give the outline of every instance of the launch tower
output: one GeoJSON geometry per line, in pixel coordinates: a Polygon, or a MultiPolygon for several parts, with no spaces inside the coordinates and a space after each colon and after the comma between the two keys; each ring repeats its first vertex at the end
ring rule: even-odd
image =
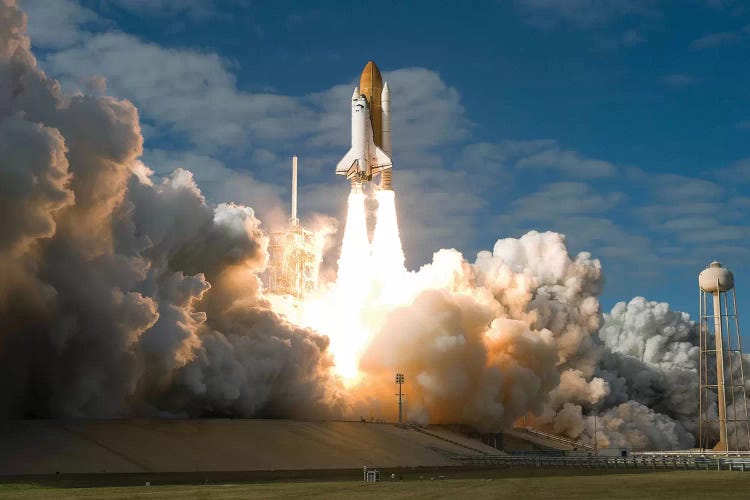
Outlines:
{"type": "Polygon", "coordinates": [[[318,277],[318,260],[313,232],[301,226],[297,214],[297,156],[293,156],[292,165],[292,208],[287,231],[273,233],[271,237],[268,279],[268,288],[271,293],[279,295],[288,295],[299,300],[316,289],[318,277]]]}
{"type": "Polygon", "coordinates": [[[732,273],[715,260],[699,276],[700,298],[700,359],[699,448],[726,452],[750,449],[750,428],[740,336],[733,277],[732,273]]]}

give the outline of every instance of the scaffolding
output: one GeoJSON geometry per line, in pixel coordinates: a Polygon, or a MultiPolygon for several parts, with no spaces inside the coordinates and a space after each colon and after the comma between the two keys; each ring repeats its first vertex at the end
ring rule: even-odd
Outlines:
{"type": "Polygon", "coordinates": [[[272,233],[269,249],[268,288],[269,292],[278,295],[285,295],[300,299],[314,291],[317,287],[318,275],[318,252],[316,252],[316,241],[314,233],[300,225],[297,215],[297,156],[293,156],[292,189],[292,210],[288,230],[272,233]]]}
{"type": "Polygon", "coordinates": [[[699,367],[700,387],[699,416],[699,447],[704,450],[711,449],[720,452],[730,452],[750,449],[750,428],[739,324],[733,278],[732,273],[717,262],[713,262],[699,275],[700,295],[700,362],[699,367]]]}
{"type": "Polygon", "coordinates": [[[315,290],[317,283],[317,263],[314,234],[310,231],[301,227],[291,227],[286,231],[272,234],[269,250],[270,254],[268,289],[271,293],[301,298],[315,290]]]}

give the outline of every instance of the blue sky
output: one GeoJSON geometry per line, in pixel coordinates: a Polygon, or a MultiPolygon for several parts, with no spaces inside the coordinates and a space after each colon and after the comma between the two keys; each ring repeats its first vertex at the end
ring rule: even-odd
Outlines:
{"type": "Polygon", "coordinates": [[[588,251],[601,259],[607,281],[602,300],[605,309],[639,294],[696,315],[698,273],[712,258],[721,260],[736,273],[741,310],[750,311],[750,42],[750,2],[725,0],[650,1],[646,0],[515,0],[488,2],[320,2],[175,0],[19,0],[28,13],[33,46],[43,69],[61,81],[65,91],[103,92],[134,101],[141,114],[145,144],[144,161],[160,175],[180,166],[192,170],[210,201],[236,201],[254,206],[269,225],[285,217],[279,208],[288,200],[289,156],[301,155],[301,211],[341,216],[348,187],[331,173],[349,140],[349,98],[355,81],[368,58],[376,61],[393,89],[394,179],[408,266],[419,267],[440,247],[457,247],[471,259],[479,249],[490,249],[499,237],[518,237],[531,228],[565,232],[571,252],[588,251]]]}

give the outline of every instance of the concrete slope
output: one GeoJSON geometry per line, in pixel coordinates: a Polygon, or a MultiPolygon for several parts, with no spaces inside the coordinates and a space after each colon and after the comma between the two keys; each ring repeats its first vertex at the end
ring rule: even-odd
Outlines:
{"type": "MultiPolygon", "coordinates": [[[[0,475],[61,473],[231,471],[358,468],[365,465],[373,467],[458,465],[449,457],[472,455],[472,450],[444,439],[393,425],[355,422],[322,422],[278,420],[204,419],[200,420],[134,419],[128,420],[24,421],[3,422],[0,428],[0,475]]],[[[480,442],[456,435],[446,435],[478,449],[484,448],[480,442]]]]}
{"type": "Polygon", "coordinates": [[[503,432],[503,446],[506,451],[548,451],[577,452],[584,453],[593,452],[593,447],[584,443],[580,443],[558,436],[546,433],[536,430],[517,427],[511,430],[507,430],[503,432]]]}
{"type": "Polygon", "coordinates": [[[467,455],[481,454],[486,455],[493,455],[504,454],[504,452],[498,449],[488,445],[477,439],[474,439],[468,436],[451,431],[440,425],[431,425],[423,430],[449,442],[453,442],[457,444],[468,451],[467,455]]]}

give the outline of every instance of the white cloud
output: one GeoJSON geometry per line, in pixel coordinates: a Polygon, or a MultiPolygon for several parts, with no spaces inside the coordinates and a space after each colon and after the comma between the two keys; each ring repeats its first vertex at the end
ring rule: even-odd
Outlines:
{"type": "Polygon", "coordinates": [[[667,85],[677,87],[694,85],[694,84],[698,83],[698,79],[694,76],[689,74],[683,73],[674,73],[662,76],[662,82],[667,85]]]}
{"type": "Polygon", "coordinates": [[[466,145],[458,159],[459,164],[473,172],[479,172],[491,175],[507,176],[511,170],[516,170],[515,175],[519,175],[518,171],[531,168],[543,170],[548,169],[556,170],[570,177],[579,178],[596,178],[609,177],[617,173],[617,167],[613,164],[603,160],[588,158],[583,156],[574,150],[562,149],[555,140],[542,139],[538,140],[516,141],[508,140],[497,143],[477,143],[466,145]]]}
{"type": "Polygon", "coordinates": [[[33,46],[48,49],[68,47],[87,38],[89,33],[79,28],[83,25],[95,26],[99,27],[106,25],[106,21],[91,10],[83,7],[76,2],[68,0],[20,0],[19,4],[28,15],[28,31],[31,37],[33,46]]]}
{"type": "Polygon", "coordinates": [[[646,42],[646,38],[640,30],[630,29],[620,33],[619,33],[614,36],[609,36],[604,39],[601,44],[603,48],[607,49],[628,48],[634,47],[643,43],[646,42]]]}
{"type": "Polygon", "coordinates": [[[558,147],[555,147],[535,154],[522,159],[516,164],[520,167],[530,167],[542,169],[549,168],[558,170],[570,176],[587,178],[608,177],[613,176],[617,170],[614,164],[603,160],[591,159],[583,157],[575,151],[569,150],[564,150],[558,147]]]}
{"type": "Polygon", "coordinates": [[[717,176],[721,182],[742,183],[750,183],[750,157],[738,160],[734,162],[726,168],[717,171],[717,176]]]}
{"type": "Polygon", "coordinates": [[[139,15],[165,16],[182,15],[187,14],[196,17],[216,14],[217,10],[217,6],[214,1],[210,0],[108,0],[110,4],[114,5],[139,15]]]}
{"type": "Polygon", "coordinates": [[[589,185],[578,182],[561,182],[545,185],[537,192],[515,200],[512,204],[515,214],[527,220],[544,220],[550,218],[550,214],[554,213],[556,217],[577,214],[583,214],[590,215],[608,211],[617,205],[624,197],[619,193],[614,192],[606,193],[598,193],[593,191],[589,185]]]}
{"type": "Polygon", "coordinates": [[[750,222],[747,209],[750,202],[746,197],[731,195],[729,188],[707,180],[672,174],[656,174],[635,170],[630,173],[636,182],[642,185],[647,196],[645,204],[636,208],[634,212],[646,225],[663,248],[673,247],[676,241],[682,242],[677,255],[671,256],[669,251],[661,250],[664,263],[685,266],[701,266],[708,259],[722,258],[728,254],[734,258],[738,256],[750,257],[750,250],[744,244],[750,237],[750,222]]]}
{"type": "Polygon", "coordinates": [[[742,38],[739,34],[732,32],[718,32],[714,33],[708,33],[692,41],[689,46],[692,49],[707,49],[738,42],[742,38]]]}
{"type": "Polygon", "coordinates": [[[171,49],[144,42],[127,34],[112,32],[92,35],[85,43],[50,54],[43,60],[43,66],[71,89],[92,75],[105,75],[112,94],[134,100],[142,116],[165,126],[171,131],[185,138],[203,151],[214,151],[229,147],[240,148],[264,142],[285,140],[302,135],[313,123],[313,113],[296,99],[278,94],[245,92],[237,88],[235,77],[227,68],[226,62],[216,54],[182,49],[171,49]]]}
{"type": "Polygon", "coordinates": [[[464,149],[462,159],[467,163],[476,163],[475,168],[484,165],[503,164],[526,157],[543,150],[557,147],[557,141],[549,139],[519,141],[507,140],[497,143],[476,143],[467,145],[464,149]]]}
{"type": "Polygon", "coordinates": [[[621,240],[633,238],[626,231],[604,216],[624,201],[624,195],[614,192],[599,192],[591,185],[579,182],[560,182],[541,186],[537,191],[514,200],[509,205],[509,209],[498,218],[502,223],[514,228],[522,229],[533,228],[546,229],[563,232],[569,236],[573,247],[580,249],[596,250],[598,254],[600,249],[606,247],[618,247],[621,240]]]}
{"type": "Polygon", "coordinates": [[[621,46],[626,47],[632,47],[642,43],[646,41],[645,37],[637,30],[627,30],[621,34],[619,41],[621,46]]]}
{"type": "Polygon", "coordinates": [[[520,12],[530,24],[542,28],[548,28],[561,23],[567,23],[582,28],[591,28],[603,26],[619,18],[626,17],[652,17],[660,15],[654,6],[655,2],[647,0],[609,0],[605,1],[595,0],[516,0],[516,4],[520,12]]]}

